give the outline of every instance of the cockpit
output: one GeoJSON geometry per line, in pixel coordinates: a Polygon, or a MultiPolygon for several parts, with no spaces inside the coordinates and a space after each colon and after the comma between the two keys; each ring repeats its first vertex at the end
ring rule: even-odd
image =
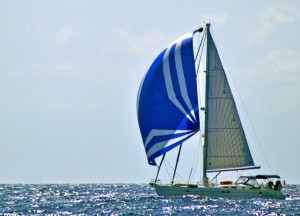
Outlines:
{"type": "Polygon", "coordinates": [[[241,176],[236,182],[237,185],[245,185],[249,186],[254,189],[259,189],[263,188],[268,189],[280,190],[282,189],[282,185],[280,180],[280,176],[276,175],[256,175],[252,176],[241,176]]]}

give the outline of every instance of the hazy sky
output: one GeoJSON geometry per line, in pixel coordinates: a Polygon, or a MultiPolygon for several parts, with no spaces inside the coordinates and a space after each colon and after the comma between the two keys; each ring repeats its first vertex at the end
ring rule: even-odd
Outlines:
{"type": "MultiPolygon", "coordinates": [[[[266,156],[271,167],[270,171],[262,153],[255,134],[247,131],[251,124],[246,120],[245,126],[251,149],[262,168],[261,173],[278,173],[289,183],[300,183],[299,165],[300,161],[300,42],[300,3],[296,1],[242,1],[238,0],[184,1],[140,1],[136,0],[112,1],[75,0],[71,1],[0,0],[0,183],[146,183],[155,176],[156,168],[148,165],[137,123],[136,106],[136,97],[141,79],[155,57],[172,41],[181,35],[204,25],[204,21],[212,23],[212,31],[224,62],[225,68],[229,69],[266,156]]],[[[183,158],[179,168],[187,166],[183,158]]],[[[188,149],[189,143],[183,146],[183,153],[188,149]]],[[[245,119],[246,114],[242,112],[241,117],[245,119]]],[[[186,158],[194,158],[193,154],[186,158]]],[[[238,106],[243,106],[237,101],[238,106]]]]}

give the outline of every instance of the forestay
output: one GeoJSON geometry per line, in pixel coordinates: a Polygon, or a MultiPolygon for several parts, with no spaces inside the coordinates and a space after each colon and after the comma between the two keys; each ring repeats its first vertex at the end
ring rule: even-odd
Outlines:
{"type": "Polygon", "coordinates": [[[195,70],[193,46],[193,33],[187,33],[175,41],[156,58],[142,80],[138,94],[137,101],[137,112],[139,125],[148,161],[150,165],[156,165],[155,159],[169,151],[189,138],[199,130],[199,118],[196,74],[195,70]]]}

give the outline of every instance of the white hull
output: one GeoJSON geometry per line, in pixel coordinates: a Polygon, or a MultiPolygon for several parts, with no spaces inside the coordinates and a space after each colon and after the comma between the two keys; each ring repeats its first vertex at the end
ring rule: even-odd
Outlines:
{"type": "Polygon", "coordinates": [[[207,187],[197,187],[169,185],[164,185],[152,184],[156,191],[158,196],[173,196],[194,195],[214,197],[230,197],[253,198],[268,198],[281,199],[285,199],[285,197],[280,190],[266,189],[241,189],[229,188],[207,187]]]}

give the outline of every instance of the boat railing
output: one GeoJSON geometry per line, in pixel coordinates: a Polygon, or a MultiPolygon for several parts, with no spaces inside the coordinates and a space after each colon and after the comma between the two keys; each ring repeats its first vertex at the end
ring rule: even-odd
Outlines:
{"type": "Polygon", "coordinates": [[[155,184],[158,185],[171,185],[181,187],[196,187],[200,186],[200,184],[198,181],[197,183],[191,182],[188,183],[186,182],[177,181],[172,184],[171,184],[169,180],[163,180],[159,179],[155,180],[156,179],[151,179],[149,184],[152,186],[155,184]]]}

